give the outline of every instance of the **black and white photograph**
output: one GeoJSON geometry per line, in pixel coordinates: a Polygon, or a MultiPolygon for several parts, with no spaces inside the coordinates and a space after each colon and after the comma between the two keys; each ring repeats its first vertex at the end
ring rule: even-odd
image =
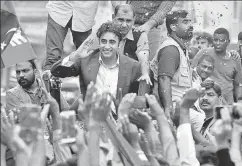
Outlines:
{"type": "Polygon", "coordinates": [[[1,126],[1,166],[242,166],[242,1],[237,0],[225,1],[210,0],[205,1],[145,0],[98,1],[94,0],[65,1],[1,0],[1,126]]]}

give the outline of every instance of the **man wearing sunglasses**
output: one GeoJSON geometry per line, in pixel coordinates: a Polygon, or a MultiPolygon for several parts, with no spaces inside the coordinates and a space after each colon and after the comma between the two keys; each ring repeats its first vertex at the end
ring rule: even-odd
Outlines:
{"type": "Polygon", "coordinates": [[[224,28],[220,28],[216,29],[213,35],[213,48],[204,49],[197,53],[197,54],[193,60],[192,65],[193,67],[197,66],[198,59],[202,56],[202,55],[207,54],[211,56],[215,59],[215,64],[214,71],[211,76],[210,78],[220,85],[223,91],[223,95],[228,104],[232,104],[235,101],[242,100],[242,72],[241,63],[239,59],[240,58],[234,58],[237,56],[234,56],[232,52],[229,52],[227,48],[230,42],[230,39],[228,30],[224,28]]]}

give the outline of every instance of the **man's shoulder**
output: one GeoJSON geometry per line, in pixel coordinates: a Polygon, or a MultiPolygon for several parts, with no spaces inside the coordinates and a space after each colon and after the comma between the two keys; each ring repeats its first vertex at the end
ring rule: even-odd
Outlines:
{"type": "Polygon", "coordinates": [[[20,86],[16,86],[12,88],[7,91],[6,92],[6,96],[9,97],[16,96],[20,96],[18,95],[23,93],[23,91],[20,86]]]}

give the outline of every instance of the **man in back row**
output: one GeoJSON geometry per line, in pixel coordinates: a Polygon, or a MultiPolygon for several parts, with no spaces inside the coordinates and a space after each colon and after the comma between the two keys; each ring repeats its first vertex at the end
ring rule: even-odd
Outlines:
{"type": "Polygon", "coordinates": [[[193,67],[197,66],[198,60],[202,55],[207,54],[211,56],[215,59],[215,64],[214,71],[211,76],[210,78],[220,85],[223,91],[223,95],[228,104],[232,104],[235,100],[236,101],[242,100],[242,70],[240,61],[234,58],[233,57],[232,53],[228,52],[227,49],[228,44],[229,45],[230,41],[229,32],[224,28],[220,28],[216,29],[213,35],[213,48],[210,48],[204,49],[197,53],[197,54],[193,60],[192,65],[193,67]],[[235,93],[235,95],[232,94],[235,93]]]}

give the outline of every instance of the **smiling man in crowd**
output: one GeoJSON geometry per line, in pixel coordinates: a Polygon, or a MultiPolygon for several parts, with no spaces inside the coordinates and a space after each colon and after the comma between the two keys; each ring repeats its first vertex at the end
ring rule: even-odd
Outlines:
{"type": "MultiPolygon", "coordinates": [[[[132,59],[119,53],[119,46],[122,39],[122,35],[120,32],[120,27],[112,22],[108,22],[101,25],[97,32],[97,36],[99,40],[99,49],[93,50],[90,53],[84,50],[74,54],[74,58],[67,57],[61,60],[54,64],[51,70],[52,75],[63,78],[66,77],[77,76],[79,75],[81,93],[82,92],[85,99],[86,89],[87,91],[87,85],[92,81],[95,83],[100,93],[107,91],[111,93],[114,98],[119,97],[117,92],[121,87],[123,95],[127,94],[130,90],[131,84],[137,80],[141,75],[141,66],[139,62],[132,59]],[[86,54],[90,54],[89,56],[86,54]]],[[[90,41],[86,41],[85,44],[90,46],[90,41]]]]}

